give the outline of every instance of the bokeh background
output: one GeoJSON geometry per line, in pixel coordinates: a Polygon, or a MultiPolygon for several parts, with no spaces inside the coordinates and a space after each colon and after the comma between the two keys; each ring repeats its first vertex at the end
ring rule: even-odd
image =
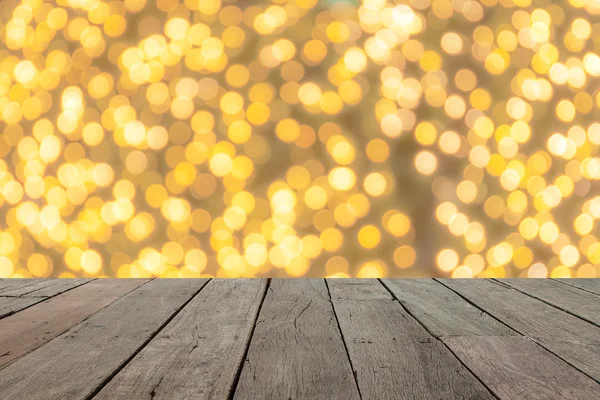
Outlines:
{"type": "Polygon", "coordinates": [[[600,245],[598,238],[600,159],[600,0],[369,0],[359,1],[311,0],[233,1],[203,0],[2,0],[0,14],[0,277],[199,277],[203,276],[382,277],[600,277],[600,245]]]}

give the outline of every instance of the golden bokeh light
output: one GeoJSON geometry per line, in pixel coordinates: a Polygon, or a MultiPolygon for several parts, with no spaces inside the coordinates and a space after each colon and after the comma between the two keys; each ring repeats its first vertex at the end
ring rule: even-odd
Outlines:
{"type": "Polygon", "coordinates": [[[600,277],[600,242],[598,238],[600,161],[600,39],[600,0],[529,1],[505,0],[276,0],[259,2],[164,0],[3,0],[0,15],[0,277],[299,277],[303,276],[356,277],[416,276],[483,277],[600,277]]]}

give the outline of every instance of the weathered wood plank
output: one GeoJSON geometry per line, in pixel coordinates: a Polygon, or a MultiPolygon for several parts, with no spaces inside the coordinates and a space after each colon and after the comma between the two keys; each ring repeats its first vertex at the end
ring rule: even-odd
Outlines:
{"type": "Polygon", "coordinates": [[[155,400],[201,399],[228,398],[244,355],[268,281],[255,279],[219,279],[212,281],[122,370],[104,387],[94,399],[144,399],[151,398],[155,400]]]}
{"type": "Polygon", "coordinates": [[[442,343],[434,338],[414,319],[401,306],[377,280],[339,280],[333,279],[328,281],[334,306],[356,375],[363,399],[391,399],[409,399],[492,399],[493,397],[487,390],[453,355],[442,343]]]}
{"type": "Polygon", "coordinates": [[[0,371],[0,398],[4,400],[26,399],[30,400],[87,399],[162,328],[204,285],[206,280],[165,280],[154,280],[116,301],[112,304],[43,346],[22,357],[0,371]]]}
{"type": "Polygon", "coordinates": [[[488,314],[481,311],[464,300],[457,294],[432,279],[384,279],[383,283],[417,320],[421,322],[434,337],[460,336],[494,336],[519,335],[513,330],[499,322],[488,314]]]}
{"type": "Polygon", "coordinates": [[[250,345],[235,394],[235,399],[358,399],[359,395],[355,383],[348,357],[340,334],[324,280],[320,279],[280,279],[272,281],[263,304],[250,345]]]}
{"type": "Polygon", "coordinates": [[[47,298],[23,297],[0,297],[0,319],[13,314],[18,311],[40,302],[47,298]]]}
{"type": "Polygon", "coordinates": [[[467,302],[453,291],[433,280],[385,279],[384,283],[396,298],[400,300],[410,313],[432,333],[441,339],[464,364],[489,388],[501,399],[534,399],[543,400],[551,398],[580,399],[597,399],[599,387],[593,380],[532,341],[525,338],[467,302]]]}
{"type": "Polygon", "coordinates": [[[475,373],[500,399],[521,399],[540,400],[553,399],[576,400],[595,400],[600,398],[600,385],[562,360],[542,348],[527,338],[520,336],[492,336],[486,337],[478,336],[446,337],[444,341],[469,369],[475,373]]]}
{"type": "Polygon", "coordinates": [[[52,284],[35,290],[23,295],[27,297],[52,297],[65,292],[86,284],[94,280],[92,279],[55,279],[52,284]]]}
{"type": "Polygon", "coordinates": [[[464,279],[454,280],[446,279],[438,281],[450,288],[512,328],[521,333],[530,337],[547,349],[596,380],[600,379],[600,346],[600,328],[550,305],[526,295],[518,291],[491,281],[479,279],[464,279]]]}
{"type": "Polygon", "coordinates": [[[0,287],[0,296],[22,296],[29,295],[39,297],[46,297],[51,296],[43,293],[51,293],[56,291],[49,289],[55,285],[66,288],[63,291],[82,284],[86,283],[88,279],[72,279],[64,280],[65,282],[61,279],[4,279],[0,287]],[[32,294],[39,291],[42,294],[32,294]]]}
{"type": "Polygon", "coordinates": [[[600,278],[594,278],[596,279],[588,278],[577,278],[573,279],[573,278],[564,279],[556,279],[555,280],[565,284],[577,287],[596,294],[600,295],[600,278]]]}
{"type": "Polygon", "coordinates": [[[0,284],[0,313],[0,319],[15,313],[30,306],[43,301],[50,297],[54,296],[89,282],[92,279],[1,279],[0,284]]]}
{"type": "Polygon", "coordinates": [[[76,288],[49,299],[8,317],[0,321],[0,368],[49,341],[121,297],[149,280],[122,279],[100,279],[76,288]]]}
{"type": "Polygon", "coordinates": [[[54,284],[56,279],[33,279],[20,278],[16,279],[7,279],[2,282],[2,287],[0,287],[0,296],[22,296],[32,291],[38,290],[45,287],[50,286],[54,284]]]}
{"type": "Polygon", "coordinates": [[[5,292],[13,290],[22,286],[30,285],[32,282],[39,281],[44,281],[39,279],[27,279],[15,278],[7,279],[9,278],[0,279],[0,296],[5,295],[5,292]]]}
{"type": "Polygon", "coordinates": [[[594,324],[600,325],[600,296],[591,293],[553,280],[541,279],[502,279],[500,282],[538,299],[551,304],[561,309],[573,314],[594,324]]]}

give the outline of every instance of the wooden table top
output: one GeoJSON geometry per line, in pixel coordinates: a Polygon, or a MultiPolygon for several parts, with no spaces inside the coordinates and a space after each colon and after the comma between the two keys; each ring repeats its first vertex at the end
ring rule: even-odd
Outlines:
{"type": "Polygon", "coordinates": [[[474,399],[600,399],[600,279],[545,280],[343,279],[171,279],[156,280],[80,279],[41,279],[33,280],[0,280],[0,399],[48,400],[53,399],[163,399],[168,400],[191,399],[474,399]]]}

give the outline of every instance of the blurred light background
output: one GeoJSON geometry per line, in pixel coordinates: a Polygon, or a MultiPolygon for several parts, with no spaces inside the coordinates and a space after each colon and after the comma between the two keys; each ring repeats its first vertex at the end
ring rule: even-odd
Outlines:
{"type": "Polygon", "coordinates": [[[600,0],[366,0],[362,1],[272,0],[242,1],[212,0],[2,0],[0,14],[0,277],[235,277],[272,276],[406,277],[423,276],[482,277],[600,277],[600,248],[598,222],[600,215],[600,0]]]}

